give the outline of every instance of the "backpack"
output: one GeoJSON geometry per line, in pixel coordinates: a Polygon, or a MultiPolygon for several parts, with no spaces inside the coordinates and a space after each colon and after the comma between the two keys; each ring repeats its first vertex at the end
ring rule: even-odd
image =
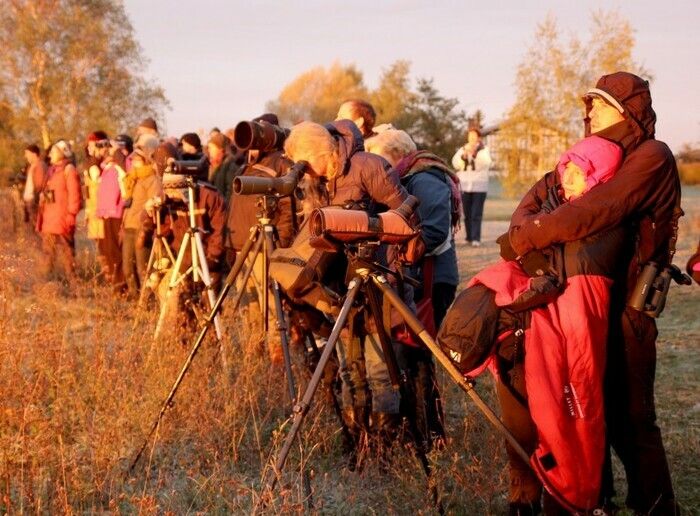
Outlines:
{"type": "MultiPolygon", "coordinates": [[[[291,246],[287,248],[279,248],[274,250],[270,259],[270,275],[293,301],[297,303],[306,303],[327,314],[337,315],[342,301],[341,296],[333,290],[325,285],[332,284],[326,277],[331,269],[330,265],[346,258],[342,254],[312,247],[309,218],[302,225],[291,246]]],[[[345,273],[345,267],[334,267],[333,270],[341,270],[345,273]]]]}

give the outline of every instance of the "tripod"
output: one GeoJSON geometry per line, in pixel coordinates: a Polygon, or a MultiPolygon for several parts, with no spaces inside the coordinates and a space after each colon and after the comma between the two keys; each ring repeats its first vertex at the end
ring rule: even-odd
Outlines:
{"type": "MultiPolygon", "coordinates": [[[[529,456],[492,410],[475,391],[473,381],[460,373],[451,361],[425,329],[420,321],[389,284],[384,274],[392,272],[371,260],[377,245],[376,243],[365,242],[352,245],[346,244],[346,252],[349,258],[349,268],[353,273],[353,277],[349,284],[344,303],[312,377],[301,400],[294,406],[292,426],[286,438],[273,466],[273,476],[265,483],[267,492],[273,490],[284,467],[292,445],[309,410],[324,370],[336,346],[338,339],[359,294],[363,293],[368,299],[373,316],[377,316],[380,296],[384,296],[445,369],[453,380],[474,402],[487,419],[506,439],[524,461],[529,464],[529,456]]],[[[435,486],[431,485],[430,470],[421,444],[416,433],[416,453],[429,480],[429,488],[437,509],[442,510],[435,486]]],[[[391,346],[387,346],[387,336],[380,331],[380,338],[394,386],[397,376],[402,381],[396,368],[395,359],[391,346]]],[[[378,328],[381,324],[381,319],[377,323],[378,328]]]]}
{"type": "MultiPolygon", "coordinates": [[[[184,236],[172,269],[164,301],[160,311],[159,317],[154,334],[154,340],[159,337],[163,327],[169,306],[169,302],[176,288],[190,275],[194,284],[201,282],[205,287],[210,307],[215,304],[216,297],[213,289],[212,282],[205,256],[201,235],[202,229],[197,226],[195,218],[196,209],[194,198],[195,180],[190,176],[185,176],[188,194],[188,215],[189,227],[184,236]],[[182,272],[184,258],[189,251],[191,258],[191,266],[182,272]]],[[[214,320],[217,340],[221,340],[222,334],[219,320],[217,315],[214,320]]]]}
{"type": "MultiPolygon", "coordinates": [[[[176,260],[171,248],[165,237],[161,235],[160,210],[163,204],[159,204],[154,214],[155,232],[156,237],[153,242],[144,274],[141,280],[139,298],[137,304],[137,309],[139,314],[143,309],[146,301],[149,285],[149,279],[152,273],[161,270],[162,259],[166,253],[171,265],[174,264],[176,260]]],[[[134,329],[138,323],[138,316],[134,322],[134,329]]]]}
{"type": "MultiPolygon", "coordinates": [[[[275,246],[275,228],[270,222],[276,208],[274,195],[265,195],[261,197],[262,208],[257,225],[251,228],[250,236],[237,256],[233,266],[226,279],[218,297],[212,304],[211,312],[204,319],[204,323],[197,337],[190,353],[162,406],[145,441],[133,460],[128,472],[132,471],[159,425],[166,411],[171,404],[179,387],[191,365],[212,324],[216,324],[217,318],[226,297],[242,271],[248,258],[250,258],[250,264],[243,274],[242,284],[245,285],[251,274],[258,255],[263,251],[263,292],[262,307],[263,325],[266,336],[269,326],[268,313],[270,285],[272,287],[276,314],[277,315],[276,328],[280,335],[283,350],[287,382],[291,403],[295,405],[296,389],[292,372],[286,321],[282,306],[279,287],[276,281],[269,281],[267,272],[269,267],[269,257],[275,246]]],[[[239,289],[230,309],[235,312],[240,303],[244,289],[239,289]]],[[[180,255],[185,248],[184,240],[180,250],[180,255]]]]}

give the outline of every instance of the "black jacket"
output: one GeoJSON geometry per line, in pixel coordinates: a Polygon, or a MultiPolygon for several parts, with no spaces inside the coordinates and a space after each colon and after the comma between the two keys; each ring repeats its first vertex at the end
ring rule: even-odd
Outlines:
{"type": "Polygon", "coordinates": [[[635,240],[627,274],[627,289],[633,288],[642,265],[651,260],[664,264],[669,262],[669,246],[680,211],[680,182],[674,157],[666,144],[654,139],[655,114],[652,107],[647,83],[631,74],[619,72],[602,78],[597,86],[615,94],[625,108],[627,119],[595,134],[620,144],[624,152],[624,160],[619,170],[608,182],[598,185],[582,197],[566,204],[549,214],[536,214],[546,196],[547,184],[557,180],[552,171],[535,184],[522,200],[511,220],[510,239],[514,249],[520,256],[533,249],[542,249],[554,243],[575,241],[622,224],[635,240]]]}

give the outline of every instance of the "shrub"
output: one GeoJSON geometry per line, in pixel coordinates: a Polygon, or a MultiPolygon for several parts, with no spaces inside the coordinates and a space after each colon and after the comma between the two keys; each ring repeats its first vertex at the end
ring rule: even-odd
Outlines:
{"type": "Polygon", "coordinates": [[[680,178],[682,183],[688,185],[693,185],[700,184],[700,161],[696,162],[679,163],[678,167],[680,178]]]}

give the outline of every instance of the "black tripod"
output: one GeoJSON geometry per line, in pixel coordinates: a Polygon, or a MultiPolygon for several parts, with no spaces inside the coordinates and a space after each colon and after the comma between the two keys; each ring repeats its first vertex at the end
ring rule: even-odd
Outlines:
{"type": "MultiPolygon", "coordinates": [[[[283,350],[288,389],[292,405],[296,402],[296,387],[293,379],[285,315],[283,311],[278,282],[268,280],[269,257],[275,247],[275,228],[270,222],[276,208],[276,195],[262,195],[261,200],[261,211],[258,224],[252,227],[249,239],[245,243],[225,281],[218,298],[213,304],[210,313],[204,318],[204,322],[190,353],[164,402],[156,419],[145,441],[132,462],[128,472],[132,471],[159,425],[166,411],[171,404],[177,391],[211,327],[216,321],[228,293],[243,269],[248,258],[250,258],[250,263],[243,276],[242,284],[245,285],[251,274],[258,255],[263,252],[262,307],[264,337],[266,338],[269,325],[268,319],[269,289],[272,288],[277,319],[276,326],[280,336],[283,350]]],[[[241,300],[244,289],[240,289],[231,307],[231,311],[235,312],[241,300]]]]}
{"type": "MultiPolygon", "coordinates": [[[[346,253],[349,258],[349,268],[353,273],[353,279],[349,282],[345,300],[313,375],[301,400],[294,406],[292,427],[286,438],[273,466],[273,476],[265,484],[268,491],[274,489],[289,454],[292,445],[309,410],[324,370],[336,346],[338,339],[358,296],[362,292],[366,296],[378,328],[381,328],[381,317],[376,320],[379,308],[379,299],[383,296],[400,315],[410,328],[428,348],[446,370],[452,379],[463,391],[469,395],[492,425],[501,433],[526,463],[529,463],[529,456],[492,410],[475,391],[473,382],[460,373],[448,357],[436,343],[415,315],[388,283],[385,274],[392,272],[371,260],[377,245],[376,243],[362,243],[353,245],[346,244],[346,253]]],[[[380,339],[392,380],[392,384],[405,388],[405,374],[398,372],[393,351],[387,335],[380,331],[380,339]]],[[[409,419],[416,442],[416,453],[429,480],[429,488],[437,509],[443,512],[436,488],[432,483],[430,467],[425,456],[424,446],[415,427],[415,418],[412,424],[409,419]]]]}
{"type": "MultiPolygon", "coordinates": [[[[294,440],[309,409],[325,368],[333,353],[341,331],[345,325],[358,296],[361,292],[369,306],[371,316],[378,331],[379,339],[393,389],[399,391],[403,399],[413,399],[412,385],[406,372],[399,368],[394,350],[389,337],[382,325],[381,306],[381,293],[371,280],[374,274],[394,274],[392,271],[372,260],[379,243],[365,243],[355,246],[349,245],[345,248],[349,259],[349,269],[355,274],[348,286],[346,297],[330,336],[319,359],[317,366],[301,401],[294,406],[292,427],[274,464],[273,477],[265,483],[268,491],[274,489],[280,473],[284,466],[294,440]]],[[[442,508],[436,488],[432,481],[431,469],[426,454],[426,444],[420,435],[414,414],[407,414],[408,429],[413,440],[415,453],[428,479],[430,492],[437,510],[442,514],[442,508]]]]}

